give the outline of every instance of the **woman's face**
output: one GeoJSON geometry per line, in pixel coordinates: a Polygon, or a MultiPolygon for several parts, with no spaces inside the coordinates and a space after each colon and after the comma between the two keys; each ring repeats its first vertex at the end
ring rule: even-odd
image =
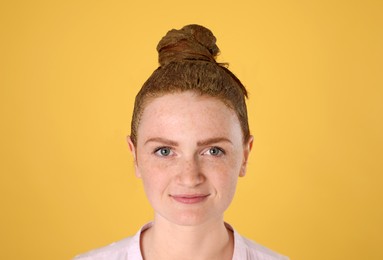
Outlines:
{"type": "Polygon", "coordinates": [[[129,140],[129,144],[135,159],[135,170],[138,177],[142,178],[146,194],[155,212],[155,216],[179,225],[196,225],[223,218],[223,214],[231,202],[235,192],[238,176],[245,176],[247,158],[252,144],[252,139],[243,145],[242,133],[239,121],[234,111],[230,109],[221,101],[215,98],[198,95],[192,92],[181,92],[183,93],[168,94],[150,101],[144,110],[139,126],[136,147],[129,140]]]}

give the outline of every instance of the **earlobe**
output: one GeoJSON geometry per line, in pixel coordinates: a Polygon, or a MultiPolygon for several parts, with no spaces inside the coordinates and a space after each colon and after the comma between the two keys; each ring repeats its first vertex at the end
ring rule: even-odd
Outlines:
{"type": "Polygon", "coordinates": [[[244,146],[244,154],[243,161],[239,177],[244,177],[246,174],[248,160],[251,149],[252,149],[254,137],[252,136],[250,136],[248,141],[244,146]]]}

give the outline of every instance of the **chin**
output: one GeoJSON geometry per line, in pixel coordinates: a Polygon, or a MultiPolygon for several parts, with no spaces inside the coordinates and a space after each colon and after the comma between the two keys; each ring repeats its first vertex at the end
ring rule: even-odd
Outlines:
{"type": "Polygon", "coordinates": [[[223,219],[223,215],[217,216],[212,216],[208,214],[201,214],[201,212],[198,213],[194,212],[181,212],[181,213],[169,215],[167,216],[161,216],[164,217],[168,221],[174,224],[181,226],[198,226],[211,221],[216,220],[221,220],[223,219]]]}

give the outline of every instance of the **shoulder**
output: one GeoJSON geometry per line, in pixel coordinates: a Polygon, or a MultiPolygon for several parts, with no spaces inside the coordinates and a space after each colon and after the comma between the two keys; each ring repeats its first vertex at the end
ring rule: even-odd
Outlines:
{"type": "Polygon", "coordinates": [[[126,259],[133,260],[142,260],[142,257],[140,249],[140,238],[141,232],[150,227],[153,223],[148,223],[139,230],[135,235],[121,240],[104,247],[99,248],[77,256],[72,260],[128,260],[126,259]]]}
{"type": "Polygon", "coordinates": [[[248,257],[248,258],[245,259],[268,260],[289,260],[289,258],[269,249],[269,248],[266,247],[255,242],[251,240],[241,236],[242,244],[245,250],[248,257]]]}
{"type": "Polygon", "coordinates": [[[242,236],[234,230],[231,226],[226,223],[226,226],[233,230],[234,236],[234,253],[233,260],[240,260],[244,259],[251,260],[289,260],[289,258],[267,248],[253,241],[242,236]]]}
{"type": "Polygon", "coordinates": [[[108,260],[127,259],[128,255],[129,255],[131,250],[132,250],[132,246],[134,243],[134,237],[129,237],[124,239],[106,246],[96,249],[90,251],[86,253],[77,256],[72,260],[108,260]]]}

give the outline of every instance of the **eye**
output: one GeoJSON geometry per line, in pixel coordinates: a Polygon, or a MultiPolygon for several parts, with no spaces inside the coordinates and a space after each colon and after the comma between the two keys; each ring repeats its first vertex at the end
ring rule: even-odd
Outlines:
{"type": "Polygon", "coordinates": [[[157,148],[154,152],[156,155],[160,156],[165,157],[169,156],[173,154],[173,150],[172,152],[171,148],[167,147],[159,147],[161,148],[157,148]]]}
{"type": "Polygon", "coordinates": [[[225,154],[224,150],[218,147],[211,147],[204,153],[206,154],[218,157],[223,155],[225,154]]]}

